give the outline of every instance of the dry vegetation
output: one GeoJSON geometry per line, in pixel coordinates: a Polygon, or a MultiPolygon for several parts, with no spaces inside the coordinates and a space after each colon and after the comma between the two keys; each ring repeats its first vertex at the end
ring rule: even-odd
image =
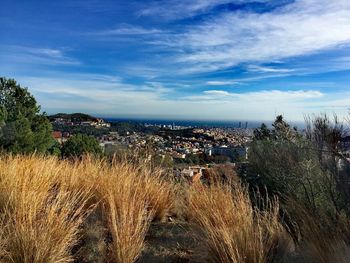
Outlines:
{"type": "Polygon", "coordinates": [[[155,215],[159,217],[164,216],[169,208],[164,200],[168,201],[171,194],[171,188],[167,187],[167,183],[161,180],[159,173],[152,173],[145,168],[132,166],[125,163],[111,164],[89,158],[73,162],[58,160],[52,157],[19,156],[15,157],[9,156],[0,158],[0,177],[1,241],[1,262],[71,262],[73,259],[71,251],[78,242],[83,222],[90,213],[98,213],[102,222],[106,220],[111,239],[108,243],[110,255],[114,262],[135,262],[142,250],[144,239],[150,223],[155,215]]]}
{"type": "MultiPolygon", "coordinates": [[[[0,164],[0,262],[112,262],[121,263],[144,262],[142,256],[149,229],[154,221],[165,222],[169,215],[176,213],[182,225],[187,224],[191,226],[186,234],[196,238],[197,245],[205,247],[206,253],[199,255],[189,249],[178,244],[176,249],[189,261],[198,262],[237,262],[257,263],[282,261],[284,255],[292,249],[291,241],[281,218],[278,200],[265,200],[262,210],[253,206],[246,188],[236,182],[233,186],[228,184],[216,183],[210,186],[177,184],[165,179],[160,170],[143,165],[117,161],[97,160],[89,157],[73,161],[65,161],[50,157],[26,156],[1,156],[0,164]]],[[[318,251],[319,258],[325,258],[321,262],[327,262],[330,258],[334,259],[334,249],[327,254],[324,232],[309,222],[308,234],[316,238],[307,238],[308,252],[318,251]]],[[[345,248],[345,243],[342,241],[336,244],[345,248]]]]}
{"type": "Polygon", "coordinates": [[[318,263],[326,263],[330,262],[339,263],[344,263],[349,262],[350,252],[347,241],[349,237],[349,226],[345,215],[338,219],[338,222],[336,223],[324,214],[320,213],[316,217],[302,205],[295,202],[295,200],[288,199],[287,202],[290,215],[296,225],[294,236],[299,240],[299,255],[303,258],[303,262],[318,263]]]}
{"type": "Polygon", "coordinates": [[[189,191],[189,211],[193,220],[201,229],[199,236],[205,243],[209,251],[209,256],[212,262],[232,262],[236,263],[243,262],[252,263],[273,262],[279,256],[281,251],[286,248],[283,244],[285,235],[283,227],[279,220],[279,208],[277,200],[267,202],[265,211],[260,211],[252,206],[247,190],[238,184],[233,186],[227,185],[218,184],[207,187],[201,186],[194,188],[189,191]]]}

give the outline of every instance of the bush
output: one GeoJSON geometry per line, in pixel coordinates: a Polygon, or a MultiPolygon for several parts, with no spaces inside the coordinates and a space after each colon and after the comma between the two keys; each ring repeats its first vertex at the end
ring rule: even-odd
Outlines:
{"type": "Polygon", "coordinates": [[[250,147],[248,168],[242,175],[250,185],[252,189],[259,188],[261,193],[267,191],[269,195],[276,195],[280,197],[282,210],[285,214],[286,221],[293,236],[298,245],[302,255],[310,254],[306,262],[343,262],[344,253],[347,249],[349,229],[349,188],[348,184],[349,178],[349,162],[344,158],[340,144],[343,133],[343,126],[338,121],[336,117],[332,121],[325,115],[307,119],[306,132],[302,134],[291,128],[281,118],[277,119],[272,130],[267,131],[264,125],[254,133],[256,137],[250,147]]]}
{"type": "Polygon", "coordinates": [[[83,134],[76,134],[78,135],[74,135],[65,142],[62,147],[62,156],[65,157],[80,157],[84,155],[85,154],[92,154],[96,156],[101,156],[103,152],[98,142],[94,137],[83,134]]]}

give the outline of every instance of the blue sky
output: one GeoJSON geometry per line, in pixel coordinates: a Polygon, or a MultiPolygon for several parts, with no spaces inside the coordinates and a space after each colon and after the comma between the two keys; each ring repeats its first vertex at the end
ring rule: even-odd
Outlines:
{"type": "Polygon", "coordinates": [[[118,117],[236,120],[272,120],[276,114],[284,114],[288,120],[298,121],[303,119],[305,114],[330,113],[346,116],[350,107],[350,0],[145,0],[141,1],[101,0],[62,0],[58,1],[16,0],[2,0],[0,15],[0,75],[16,79],[33,93],[46,112],[86,112],[101,116],[118,117]]]}

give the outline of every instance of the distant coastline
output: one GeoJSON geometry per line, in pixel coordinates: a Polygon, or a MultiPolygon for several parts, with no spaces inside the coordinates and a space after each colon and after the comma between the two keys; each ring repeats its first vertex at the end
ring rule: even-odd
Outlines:
{"type": "MultiPolygon", "coordinates": [[[[172,125],[188,127],[195,128],[243,128],[254,129],[260,127],[263,122],[269,127],[273,126],[272,125],[272,121],[260,121],[232,120],[200,120],[182,119],[178,119],[148,118],[124,117],[106,117],[93,114],[79,113],[56,113],[52,115],[49,115],[49,119],[58,118],[69,118],[85,120],[91,120],[102,119],[106,122],[112,123],[115,122],[126,122],[137,123],[145,125],[163,125],[167,126],[172,125]]],[[[299,129],[305,129],[305,122],[290,122],[290,125],[294,127],[295,125],[299,129]]]]}
{"type": "MultiPolygon", "coordinates": [[[[263,123],[269,126],[273,125],[271,121],[267,122],[263,121],[232,121],[198,120],[190,120],[168,119],[157,119],[135,118],[114,118],[98,117],[103,119],[107,122],[135,122],[143,124],[154,124],[171,125],[173,124],[181,126],[188,126],[202,128],[244,128],[246,127],[250,129],[254,129],[258,127],[263,123]]],[[[293,125],[301,129],[306,125],[302,122],[294,122],[293,125]]]]}
{"type": "Polygon", "coordinates": [[[125,118],[102,118],[108,122],[118,122],[122,121],[131,122],[137,122],[143,124],[152,124],[157,125],[155,124],[169,125],[176,124],[174,125],[185,126],[195,127],[202,128],[200,127],[221,128],[245,128],[247,123],[247,128],[256,128],[262,123],[260,122],[230,121],[226,121],[204,120],[176,120],[168,119],[170,120],[162,119],[147,119],[125,118]]]}

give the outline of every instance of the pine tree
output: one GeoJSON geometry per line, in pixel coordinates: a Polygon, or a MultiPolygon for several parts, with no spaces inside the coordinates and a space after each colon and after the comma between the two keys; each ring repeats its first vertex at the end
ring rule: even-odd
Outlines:
{"type": "Polygon", "coordinates": [[[12,79],[0,78],[0,146],[3,151],[15,153],[29,153],[33,152],[42,153],[47,153],[52,145],[55,143],[51,135],[52,127],[46,115],[40,112],[40,106],[38,106],[34,97],[30,94],[26,88],[22,88],[16,81],[12,79]]]}

